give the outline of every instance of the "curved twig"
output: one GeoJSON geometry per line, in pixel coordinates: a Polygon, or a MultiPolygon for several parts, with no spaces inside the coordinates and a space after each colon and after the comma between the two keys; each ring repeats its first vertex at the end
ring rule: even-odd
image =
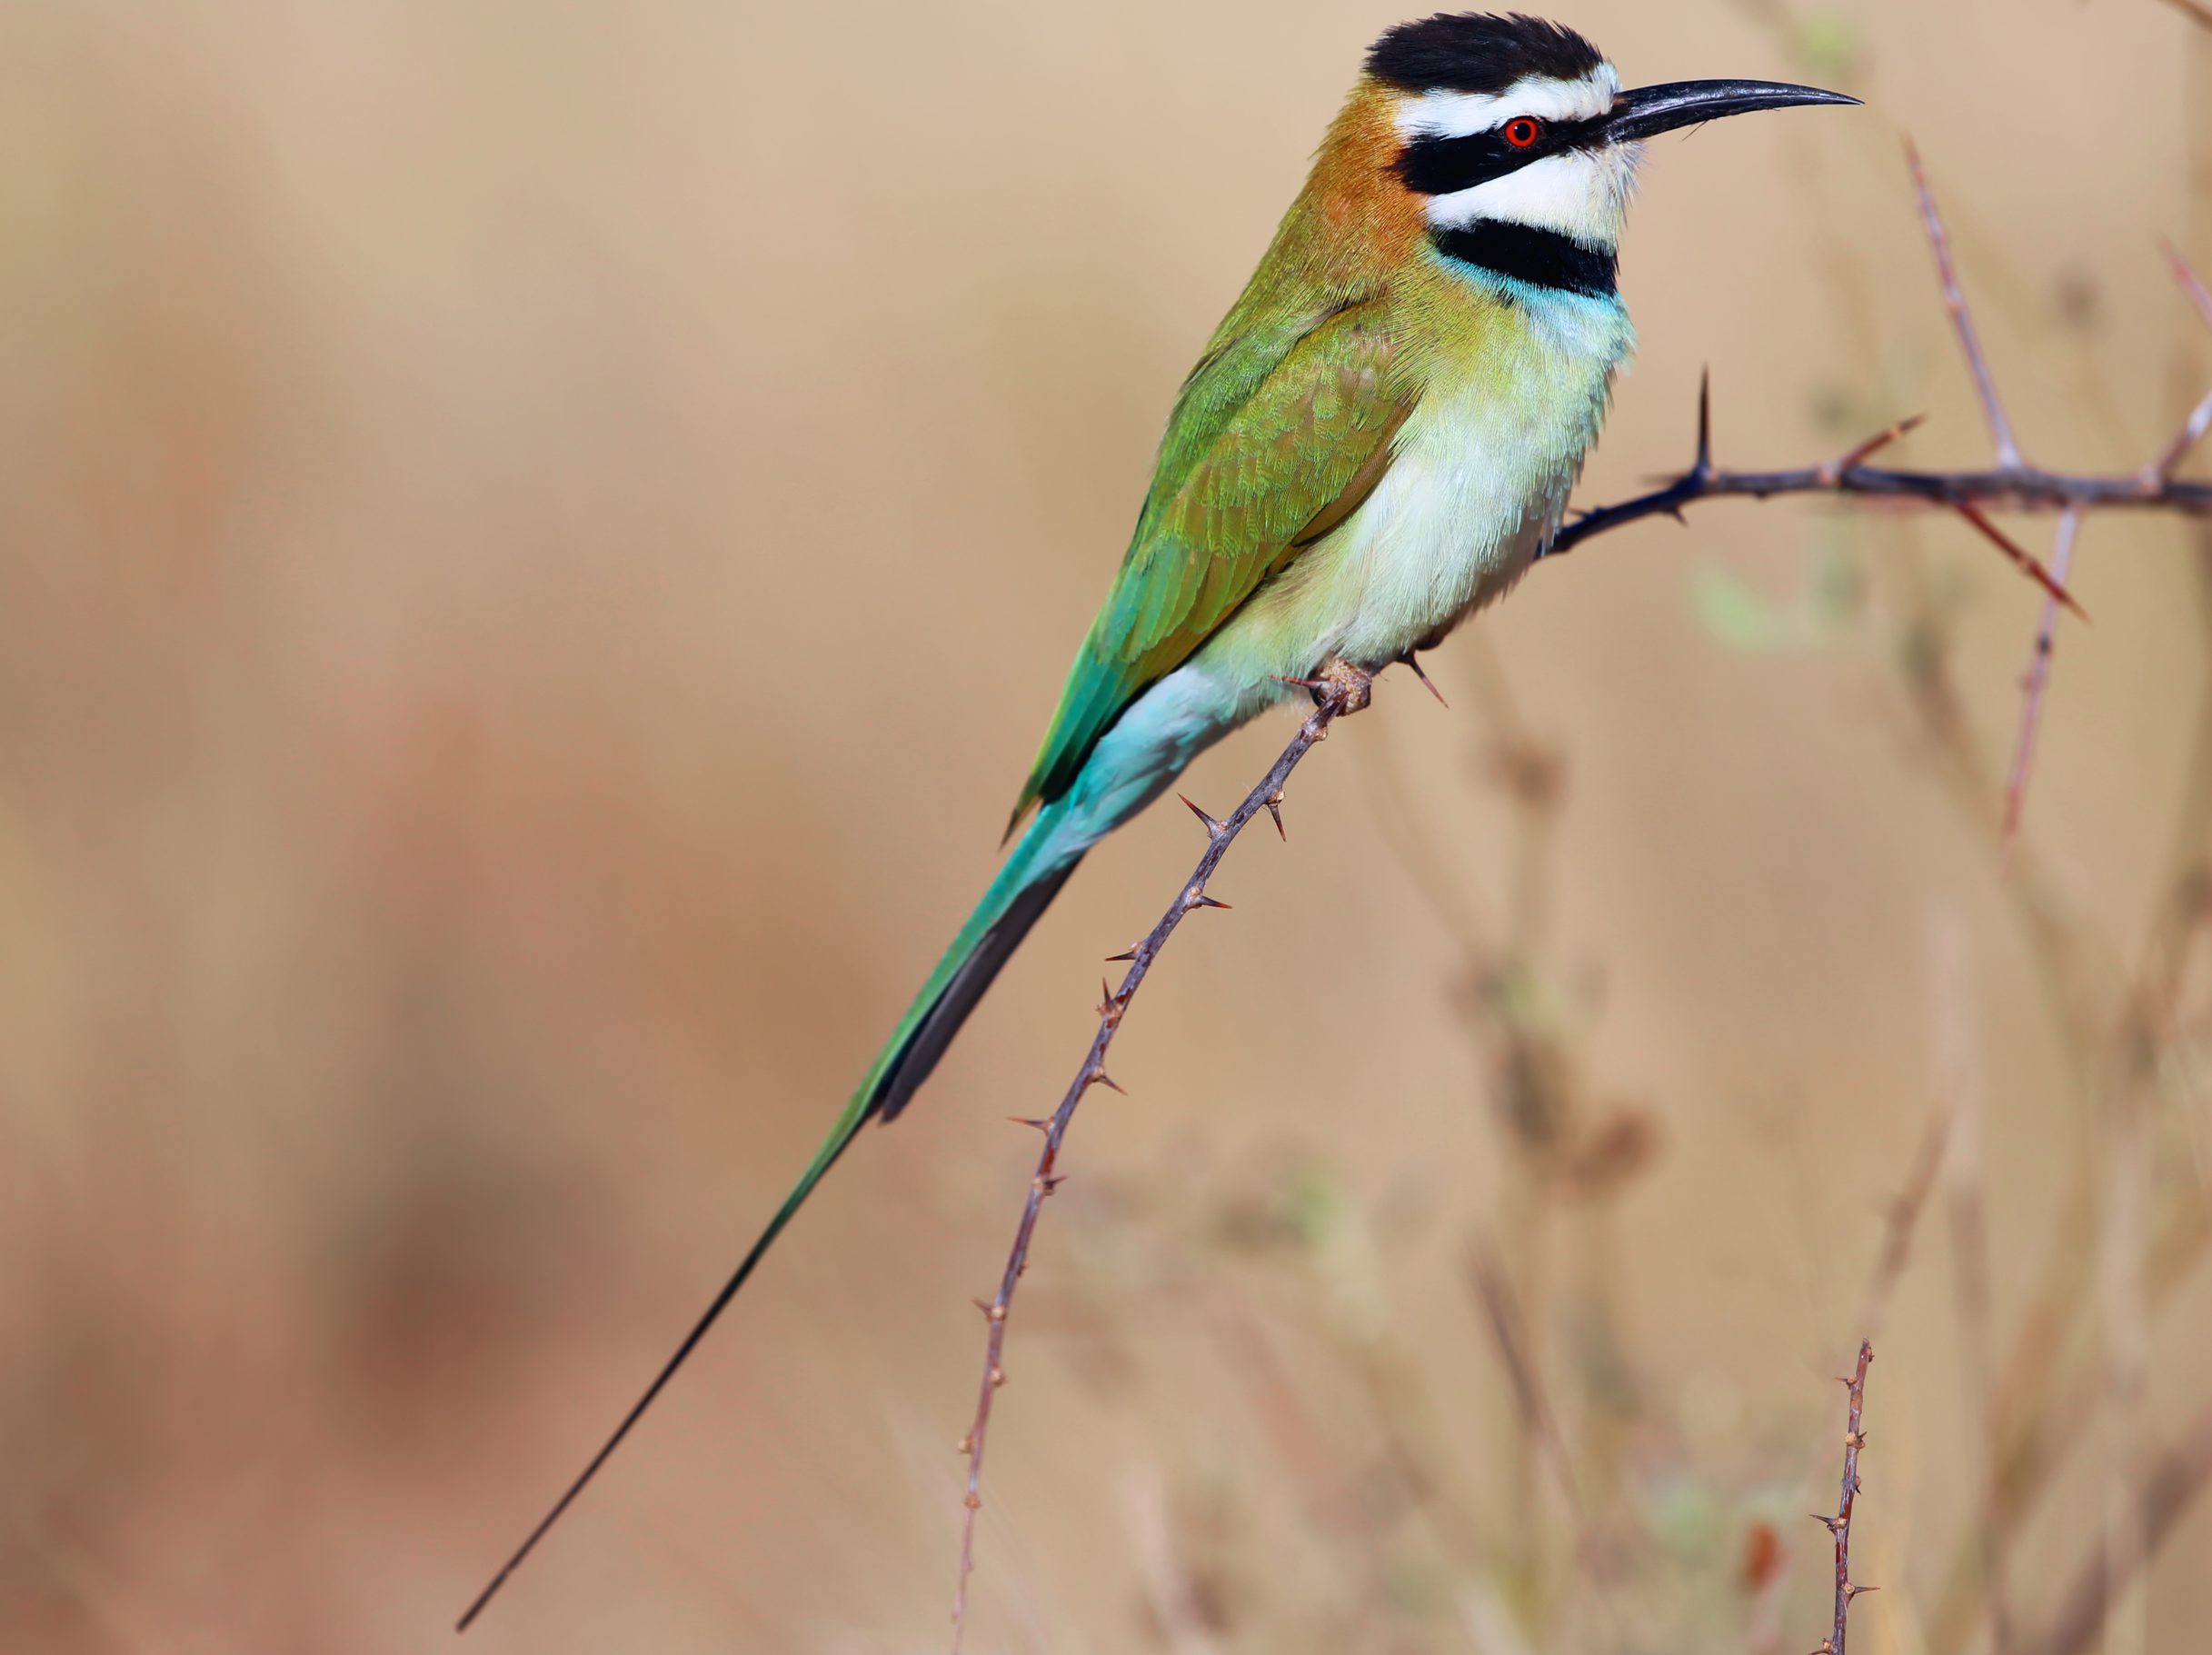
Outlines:
{"type": "Polygon", "coordinates": [[[1860,1489],[1857,1462],[1865,1441],[1862,1421],[1865,1381],[1873,1355],[1870,1341],[1862,1340],[1854,1373],[1840,1380],[1848,1390],[1848,1418],[1838,1507],[1834,1518],[1814,1512],[1814,1518],[1830,1530],[1835,1546],[1833,1618],[1831,1632],[1813,1655],[1846,1655],[1848,1608],[1856,1597],[1878,1589],[1854,1582],[1850,1576],[1850,1533],[1856,1497],[1860,1489]]]}
{"type": "Polygon", "coordinates": [[[1104,1059],[1130,1004],[1167,940],[1190,912],[1200,908],[1230,906],[1207,893],[1208,882],[1236,837],[1264,809],[1281,832],[1280,808],[1287,778],[1313,746],[1325,738],[1335,718],[1367,705],[1368,685],[1364,674],[1332,671],[1312,683],[1316,705],[1269,771],[1225,821],[1216,821],[1187,799],[1183,801],[1205,827],[1209,842],[1193,872],[1150,932],[1129,951],[1111,958],[1129,962],[1121,988],[1104,992],[1098,1026],[1086,1056],[1053,1115],[1046,1119],[1016,1119],[1043,1132],[1044,1141],[996,1295],[990,1302],[976,1301],[988,1324],[985,1363],[972,1423],[959,1450],[969,1459],[958,1580],[952,1610],[953,1651],[958,1655],[963,1635],[986,1439],[995,1392],[1005,1382],[1002,1357],[1007,1320],[1044,1201],[1061,1181],[1056,1167],[1065,1134],[1082,1099],[1096,1085],[1121,1091],[1105,1073],[1104,1059]]]}

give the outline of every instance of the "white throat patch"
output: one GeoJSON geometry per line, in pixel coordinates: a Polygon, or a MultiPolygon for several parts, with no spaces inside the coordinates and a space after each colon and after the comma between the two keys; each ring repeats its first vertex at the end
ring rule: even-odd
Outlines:
{"type": "Polygon", "coordinates": [[[1556,232],[1592,248],[1616,249],[1634,184],[1641,146],[1626,145],[1594,151],[1580,151],[1547,156],[1505,176],[1456,193],[1428,198],[1423,205],[1429,223],[1440,228],[1464,228],[1482,219],[1556,232]]]}

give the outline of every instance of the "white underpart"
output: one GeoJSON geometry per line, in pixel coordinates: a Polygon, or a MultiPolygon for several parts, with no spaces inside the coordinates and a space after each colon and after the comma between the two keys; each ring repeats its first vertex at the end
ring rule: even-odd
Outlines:
{"type": "MultiPolygon", "coordinates": [[[[1640,145],[1626,145],[1549,155],[1483,184],[1424,201],[1428,222],[1446,229],[1464,227],[1480,220],[1500,221],[1559,232],[1593,247],[1615,247],[1632,191],[1640,145]]],[[[1405,100],[1396,119],[1402,136],[1460,136],[1496,129],[1523,115],[1547,123],[1595,119],[1613,107],[1620,90],[1617,73],[1609,63],[1574,81],[1527,76],[1498,95],[1430,91],[1405,100]]]]}
{"type": "Polygon", "coordinates": [[[1325,547],[1332,560],[1310,572],[1317,583],[1334,578],[1345,594],[1320,607],[1341,614],[1341,632],[1329,645],[1358,661],[1387,660],[1511,585],[1559,523],[1570,488],[1601,423],[1612,374],[1633,347],[1633,331],[1625,310],[1613,303],[1563,296],[1520,307],[1526,328],[1500,342],[1495,374],[1434,383],[1397,437],[1394,462],[1373,494],[1325,547]]]}

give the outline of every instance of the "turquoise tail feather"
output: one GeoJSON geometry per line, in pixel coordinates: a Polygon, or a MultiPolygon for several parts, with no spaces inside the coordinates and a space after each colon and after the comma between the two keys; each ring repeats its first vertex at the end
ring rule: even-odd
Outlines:
{"type": "Polygon", "coordinates": [[[1071,845],[1060,829],[1071,806],[1055,801],[1037,815],[932,972],[802,1174],[734,1271],[604,1444],[460,1620],[457,1630],[466,1627],[598,1472],[723,1312],[810,1195],[872,1116],[888,1122],[902,1111],[1002,967],[1072,872],[1091,839],[1071,845]]]}
{"type": "Polygon", "coordinates": [[[932,972],[888,1042],[847,1112],[858,1106],[889,1122],[902,1112],[1002,968],[1075,870],[1083,851],[1058,846],[1063,808],[1050,804],[1030,826],[932,972]]]}

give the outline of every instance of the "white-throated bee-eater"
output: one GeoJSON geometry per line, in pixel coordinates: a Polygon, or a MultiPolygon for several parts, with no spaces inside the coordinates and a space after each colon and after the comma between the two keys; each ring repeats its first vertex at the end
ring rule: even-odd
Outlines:
{"type": "Polygon", "coordinates": [[[1072,667],[1013,815],[1013,849],[798,1181],[737,1270],[629,1414],[461,1621],[464,1628],[627,1434],[865,1122],[902,1112],[1005,962],[1092,845],[1159,795],[1198,753],[1335,660],[1372,672],[1440,641],[1460,620],[1510,588],[1555,533],[1634,333],[1616,286],[1617,246],[1644,138],[1723,115],[1855,99],[1804,86],[1739,80],[1693,81],[1622,91],[1613,65],[1578,33],[1529,16],[1469,14],[1410,22],[1381,35],[1260,265],[1181,387],[1127,553],[1072,667]]]}

